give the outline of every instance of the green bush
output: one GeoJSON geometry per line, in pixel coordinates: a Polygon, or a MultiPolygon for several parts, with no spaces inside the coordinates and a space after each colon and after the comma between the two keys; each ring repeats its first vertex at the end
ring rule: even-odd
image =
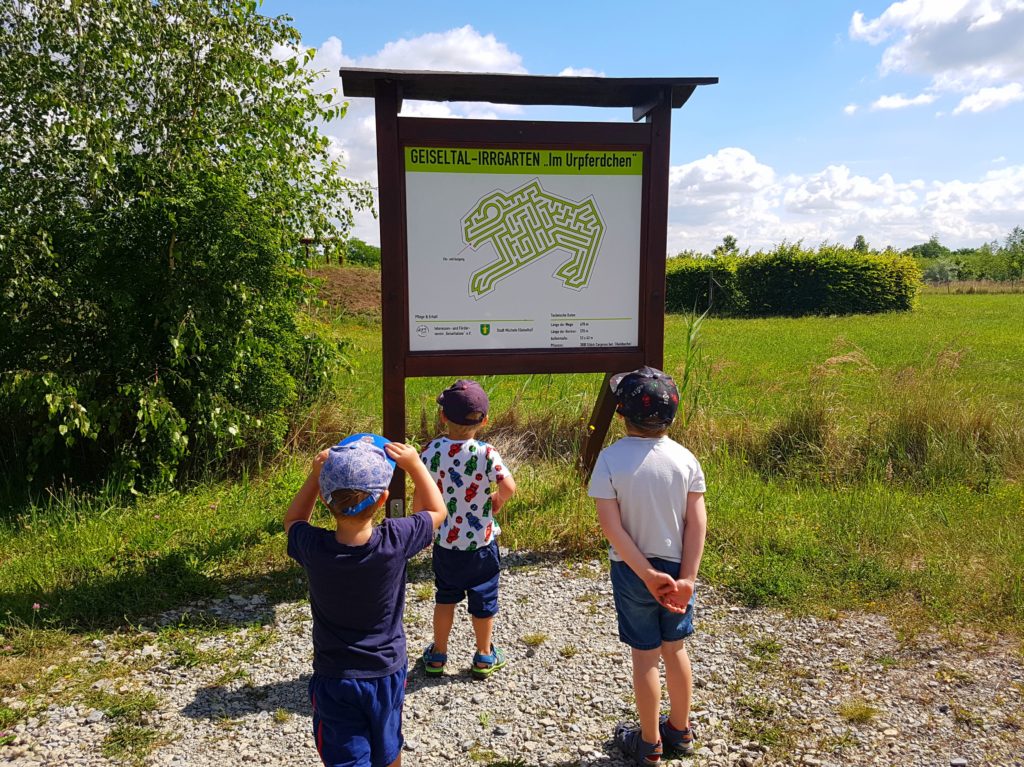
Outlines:
{"type": "Polygon", "coordinates": [[[40,486],[106,481],[127,489],[159,487],[180,476],[281,445],[294,407],[313,398],[340,357],[338,344],[299,324],[297,314],[307,292],[302,237],[340,244],[352,221],[352,210],[370,203],[369,188],[346,181],[316,123],[343,116],[331,93],[318,93],[310,53],[301,51],[299,33],[282,20],[263,17],[247,0],[110,0],[68,4],[47,2],[0,5],[0,110],[10,122],[0,136],[0,158],[19,157],[0,172],[0,459],[8,493],[21,476],[40,486]],[[278,57],[281,50],[297,51],[291,59],[278,57]]]}
{"type": "Polygon", "coordinates": [[[740,259],[736,257],[699,258],[681,256],[669,260],[666,269],[666,311],[676,313],[696,312],[701,313],[708,312],[719,315],[737,315],[743,313],[745,301],[736,284],[736,265],[740,259]]]}
{"type": "Polygon", "coordinates": [[[835,315],[909,310],[913,308],[921,280],[921,273],[913,259],[896,255],[864,253],[840,246],[826,245],[816,251],[806,250],[798,244],[783,244],[768,252],[759,252],[754,255],[712,259],[680,257],[670,261],[667,270],[666,303],[668,311],[702,311],[710,305],[713,314],[739,316],[774,316],[835,315]],[[709,287],[713,283],[714,299],[709,301],[709,287]]]}

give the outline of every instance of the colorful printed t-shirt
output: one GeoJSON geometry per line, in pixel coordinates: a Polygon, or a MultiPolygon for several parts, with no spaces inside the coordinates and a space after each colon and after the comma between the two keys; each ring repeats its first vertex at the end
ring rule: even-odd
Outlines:
{"type": "Polygon", "coordinates": [[[440,527],[435,538],[435,544],[454,550],[473,550],[488,545],[501,531],[492,514],[491,483],[498,482],[510,475],[497,451],[489,444],[472,439],[455,441],[445,437],[434,438],[422,453],[421,458],[435,480],[447,504],[448,516],[440,527]]]}

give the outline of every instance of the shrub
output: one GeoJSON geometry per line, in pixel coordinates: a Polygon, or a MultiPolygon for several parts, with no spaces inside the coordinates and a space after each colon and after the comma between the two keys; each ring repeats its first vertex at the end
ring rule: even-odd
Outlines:
{"type": "Polygon", "coordinates": [[[680,313],[690,312],[701,313],[706,311],[718,315],[734,315],[743,313],[745,301],[736,284],[736,266],[739,261],[738,257],[696,258],[680,257],[668,260],[666,272],[666,311],[680,313]]]}
{"type": "Polygon", "coordinates": [[[283,21],[262,16],[246,0],[179,0],[157,3],[123,0],[66,4],[47,2],[5,4],[0,11],[0,110],[8,119],[0,143],[0,169],[0,439],[3,479],[28,475],[38,484],[109,480],[129,488],[166,485],[184,470],[200,470],[242,453],[276,448],[286,433],[288,410],[313,395],[338,357],[338,346],[297,325],[296,314],[306,290],[300,237],[340,243],[357,208],[370,202],[369,188],[345,181],[316,123],[344,115],[330,93],[318,93],[297,32],[283,21]],[[282,60],[279,50],[297,52],[282,60]]]}
{"type": "Polygon", "coordinates": [[[713,314],[740,316],[800,316],[814,314],[844,314],[910,310],[914,306],[921,279],[920,271],[913,259],[892,254],[868,254],[840,246],[824,245],[816,251],[803,249],[800,244],[783,244],[768,252],[759,252],[753,255],[712,259],[682,257],[669,261],[667,268],[666,305],[668,311],[702,311],[709,306],[713,314]]]}

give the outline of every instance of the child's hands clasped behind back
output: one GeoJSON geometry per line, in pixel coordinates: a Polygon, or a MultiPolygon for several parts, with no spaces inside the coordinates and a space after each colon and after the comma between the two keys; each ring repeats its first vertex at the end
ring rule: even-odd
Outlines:
{"type": "Polygon", "coordinates": [[[684,613],[687,608],[694,589],[692,582],[675,579],[670,575],[651,568],[643,579],[645,584],[650,592],[660,604],[671,612],[684,613]]]}

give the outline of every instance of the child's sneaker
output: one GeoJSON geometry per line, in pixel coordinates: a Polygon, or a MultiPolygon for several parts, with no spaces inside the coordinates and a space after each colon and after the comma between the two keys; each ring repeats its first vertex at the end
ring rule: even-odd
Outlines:
{"type": "Polygon", "coordinates": [[[421,659],[426,673],[432,675],[440,675],[444,673],[444,668],[447,661],[447,655],[443,653],[438,653],[434,651],[434,644],[432,643],[424,649],[421,659]]]}
{"type": "Polygon", "coordinates": [[[643,740],[640,728],[621,724],[616,727],[614,735],[614,741],[616,745],[623,753],[628,758],[636,765],[657,765],[661,763],[662,751],[662,743],[649,743],[643,740]]]}
{"type": "Polygon", "coordinates": [[[490,654],[485,655],[478,652],[474,655],[471,673],[474,678],[480,680],[487,679],[490,675],[504,667],[507,661],[504,651],[492,644],[490,654]]]}
{"type": "Polygon", "coordinates": [[[662,715],[659,720],[659,732],[666,750],[677,755],[689,756],[694,754],[694,741],[695,737],[692,722],[688,728],[677,730],[671,723],[668,715],[662,715]]]}

